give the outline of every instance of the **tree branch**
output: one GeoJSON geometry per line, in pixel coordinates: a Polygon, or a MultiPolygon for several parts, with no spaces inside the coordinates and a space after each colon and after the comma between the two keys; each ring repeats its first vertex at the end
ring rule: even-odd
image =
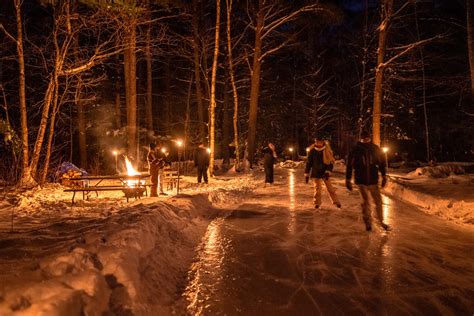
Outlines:
{"type": "Polygon", "coordinates": [[[17,39],[10,34],[4,27],[2,23],[0,23],[0,28],[6,35],[6,36],[16,43],[17,43],[17,39]]]}
{"type": "Polygon", "coordinates": [[[438,39],[442,38],[444,36],[438,35],[437,36],[427,39],[416,42],[405,46],[405,49],[385,62],[378,65],[377,70],[381,69],[387,66],[391,63],[403,56],[412,50],[418,47],[426,44],[438,39]]]}

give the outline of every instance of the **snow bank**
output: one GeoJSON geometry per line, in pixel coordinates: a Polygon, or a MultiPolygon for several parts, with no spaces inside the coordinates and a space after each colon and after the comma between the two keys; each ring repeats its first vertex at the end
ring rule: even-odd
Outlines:
{"type": "Polygon", "coordinates": [[[82,201],[71,207],[69,194],[62,193],[62,186],[52,185],[45,188],[18,194],[8,202],[0,205],[0,315],[101,315],[105,314],[126,315],[161,315],[174,313],[180,289],[185,284],[186,273],[195,255],[194,249],[199,243],[210,221],[222,212],[214,206],[223,203],[236,203],[255,186],[252,175],[241,177],[231,177],[211,180],[209,186],[198,186],[185,177],[181,197],[157,198],[144,198],[127,204],[120,195],[95,198],[90,201],[82,201]],[[10,227],[9,217],[13,209],[15,216],[15,233],[5,233],[10,227]]]}
{"type": "Polygon", "coordinates": [[[442,178],[447,177],[452,174],[460,175],[466,173],[465,169],[466,165],[450,163],[434,166],[427,166],[418,168],[414,171],[408,174],[408,176],[425,176],[433,178],[442,178]]]}
{"type": "Polygon", "coordinates": [[[428,178],[431,176],[423,176],[415,178],[414,174],[409,174],[406,178],[391,177],[385,190],[385,192],[395,197],[418,206],[425,212],[457,223],[466,224],[474,224],[474,176],[470,175],[461,176],[455,175],[451,175],[445,178],[428,178]]]}
{"type": "Polygon", "coordinates": [[[299,161],[287,160],[283,162],[280,162],[278,166],[282,168],[295,169],[297,169],[304,168],[305,164],[305,162],[303,161],[299,161]]]}

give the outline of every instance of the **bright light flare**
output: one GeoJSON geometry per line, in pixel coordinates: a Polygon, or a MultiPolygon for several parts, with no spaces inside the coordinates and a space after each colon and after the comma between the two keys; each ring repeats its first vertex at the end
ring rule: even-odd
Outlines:
{"type": "Polygon", "coordinates": [[[116,156],[118,155],[118,151],[117,150],[113,150],[112,153],[115,157],[116,156]]]}
{"type": "MultiPolygon", "coordinates": [[[[141,173],[134,168],[128,157],[125,157],[125,162],[128,176],[132,176],[141,175],[141,173]]],[[[132,187],[138,186],[143,180],[126,180],[127,186],[132,187]]]]}
{"type": "Polygon", "coordinates": [[[306,147],[306,152],[309,152],[310,150],[309,146],[307,149],[306,147]]]}
{"type": "Polygon", "coordinates": [[[167,149],[163,147],[161,150],[164,154],[165,153],[167,152],[167,149]]]}
{"type": "Polygon", "coordinates": [[[389,151],[389,148],[387,147],[383,147],[382,150],[385,154],[386,153],[389,151]]]}
{"type": "Polygon", "coordinates": [[[293,148],[291,146],[289,149],[290,152],[293,152],[293,148]]]}
{"type": "Polygon", "coordinates": [[[209,154],[211,153],[211,149],[209,148],[206,149],[209,154]]]}
{"type": "Polygon", "coordinates": [[[183,141],[179,139],[176,141],[177,146],[180,147],[183,145],[183,141]]]}

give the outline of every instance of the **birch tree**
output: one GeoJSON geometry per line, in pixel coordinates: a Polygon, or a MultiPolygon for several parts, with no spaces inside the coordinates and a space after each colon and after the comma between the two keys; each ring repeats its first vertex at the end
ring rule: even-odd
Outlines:
{"type": "Polygon", "coordinates": [[[210,176],[214,176],[214,169],[215,147],[215,121],[216,99],[216,77],[218,60],[219,52],[219,43],[220,21],[220,0],[216,0],[216,14],[215,35],[214,54],[213,59],[211,79],[210,104],[210,131],[209,135],[210,141],[210,155],[209,170],[210,176]]]}

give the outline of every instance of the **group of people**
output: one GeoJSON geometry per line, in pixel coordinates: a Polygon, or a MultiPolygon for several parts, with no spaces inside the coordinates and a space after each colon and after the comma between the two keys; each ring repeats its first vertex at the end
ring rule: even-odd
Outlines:
{"type": "MultiPolygon", "coordinates": [[[[384,188],[387,182],[386,167],[384,156],[379,146],[375,145],[372,141],[369,133],[365,131],[361,133],[361,138],[349,154],[346,167],[345,182],[346,187],[349,191],[353,191],[352,180],[353,176],[358,187],[362,200],[362,210],[364,223],[367,231],[372,231],[372,224],[369,200],[369,194],[374,201],[377,218],[380,225],[384,230],[389,230],[389,226],[383,222],[383,211],[381,194],[378,186],[379,180],[379,172],[382,176],[381,186],[384,188]]],[[[341,203],[332,184],[331,179],[335,158],[328,141],[318,136],[309,148],[305,168],[305,182],[308,183],[311,178],[314,188],[314,206],[317,210],[321,205],[322,188],[324,183],[329,194],[330,199],[336,207],[341,208],[341,203]]],[[[270,143],[262,149],[263,157],[263,162],[265,174],[265,184],[273,184],[273,165],[277,157],[274,144],[270,143]]]]}
{"type": "MultiPolygon", "coordinates": [[[[151,185],[151,190],[150,197],[157,197],[160,195],[167,195],[163,189],[163,172],[165,168],[171,166],[171,159],[163,149],[162,144],[159,142],[149,144],[149,150],[147,156],[147,160],[149,169],[151,185]]],[[[197,171],[197,182],[201,183],[202,179],[206,185],[208,182],[209,154],[203,142],[200,142],[196,151],[194,160],[197,171]]]]}
{"type": "MultiPolygon", "coordinates": [[[[379,188],[379,172],[382,176],[381,187],[385,186],[387,182],[385,159],[381,149],[373,143],[369,133],[365,131],[361,133],[361,138],[349,154],[346,167],[346,177],[345,184],[349,192],[353,190],[352,181],[353,175],[362,199],[362,210],[366,231],[372,231],[372,224],[369,197],[370,195],[374,201],[377,218],[382,228],[388,231],[389,227],[383,220],[383,211],[381,194],[379,188]]],[[[309,148],[304,172],[306,184],[311,178],[314,188],[314,205],[316,209],[320,208],[322,201],[322,188],[324,183],[333,204],[338,208],[342,207],[341,203],[332,184],[331,179],[335,158],[328,141],[318,136],[309,148]]],[[[151,143],[147,157],[152,186],[150,196],[154,197],[158,196],[158,188],[161,195],[167,195],[163,190],[163,169],[171,164],[169,157],[162,149],[161,143],[151,143]]],[[[203,142],[200,142],[196,151],[194,161],[197,172],[197,182],[208,184],[209,153],[203,142]]],[[[273,169],[277,156],[275,147],[271,142],[262,149],[265,177],[265,185],[274,183],[273,169]]]]}

